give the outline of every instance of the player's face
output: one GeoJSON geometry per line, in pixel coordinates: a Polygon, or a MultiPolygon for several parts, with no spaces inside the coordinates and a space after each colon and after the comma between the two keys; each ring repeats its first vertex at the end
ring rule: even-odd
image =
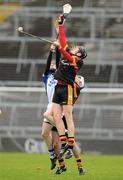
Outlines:
{"type": "Polygon", "coordinates": [[[78,51],[78,47],[77,46],[73,46],[72,48],[71,46],[70,53],[72,54],[76,54],[78,51]]]}
{"type": "Polygon", "coordinates": [[[71,48],[70,53],[76,60],[80,60],[81,58],[81,53],[77,51],[79,51],[79,48],[76,46],[75,46],[71,48]]]}

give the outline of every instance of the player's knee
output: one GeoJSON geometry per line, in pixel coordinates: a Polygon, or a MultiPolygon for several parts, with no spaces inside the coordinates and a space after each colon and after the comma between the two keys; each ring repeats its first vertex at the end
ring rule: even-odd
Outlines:
{"type": "Polygon", "coordinates": [[[44,131],[41,132],[41,136],[44,140],[45,135],[44,131]]]}
{"type": "Polygon", "coordinates": [[[48,112],[44,112],[44,115],[43,113],[44,118],[49,119],[49,115],[48,112]]]}
{"type": "Polygon", "coordinates": [[[57,113],[53,113],[53,117],[56,123],[59,119],[59,114],[57,113]]]}
{"type": "Polygon", "coordinates": [[[46,131],[42,130],[41,135],[42,138],[45,139],[48,137],[48,133],[46,131]]]}
{"type": "Polygon", "coordinates": [[[43,117],[46,118],[46,114],[48,113],[44,112],[43,117]]]}

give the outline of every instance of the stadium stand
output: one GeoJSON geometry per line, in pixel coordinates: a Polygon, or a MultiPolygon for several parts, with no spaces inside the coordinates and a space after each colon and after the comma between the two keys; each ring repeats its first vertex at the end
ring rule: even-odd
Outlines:
{"type": "MultiPolygon", "coordinates": [[[[76,127],[76,133],[78,133],[80,139],[85,138],[90,139],[94,137],[98,139],[98,134],[103,139],[121,139],[123,135],[121,132],[123,127],[123,112],[122,108],[123,102],[123,95],[120,91],[123,87],[123,35],[123,16],[122,12],[123,2],[122,0],[75,0],[77,1],[69,1],[73,7],[73,10],[65,25],[65,29],[69,43],[77,43],[85,46],[88,56],[84,63],[84,67],[79,73],[85,77],[85,91],[82,92],[74,110],[75,123],[76,127]],[[101,89],[97,92],[93,91],[94,92],[88,92],[88,88],[93,88],[93,87],[101,89]],[[117,87],[117,92],[113,94],[113,88],[117,87]],[[110,92],[105,89],[109,87],[112,88],[110,92]],[[102,91],[104,87],[105,92],[102,91]]],[[[10,4],[8,0],[3,0],[0,5],[0,87],[23,87],[42,87],[41,78],[45,65],[48,52],[49,44],[20,34],[16,31],[16,27],[23,26],[25,31],[48,39],[52,40],[57,36],[54,27],[54,21],[62,9],[61,6],[67,1],[47,0],[21,0],[17,3],[13,0],[10,4]]],[[[0,115],[0,133],[5,137],[7,137],[7,128],[19,128],[20,133],[26,136],[27,128],[31,128],[30,133],[35,129],[37,133],[35,137],[39,137],[40,125],[42,121],[45,108],[47,103],[46,96],[43,90],[40,92],[14,92],[14,88],[12,92],[0,90],[0,108],[2,113],[0,115]]]]}

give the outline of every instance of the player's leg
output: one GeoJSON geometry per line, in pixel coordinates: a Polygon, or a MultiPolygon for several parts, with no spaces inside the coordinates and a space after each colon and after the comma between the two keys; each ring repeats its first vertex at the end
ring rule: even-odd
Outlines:
{"type": "Polygon", "coordinates": [[[72,108],[73,100],[73,89],[71,85],[62,85],[58,84],[55,88],[55,91],[53,99],[53,112],[54,118],[59,135],[60,136],[61,148],[60,152],[59,157],[62,157],[64,153],[65,153],[68,148],[68,147],[72,149],[73,148],[74,140],[74,125],[73,121],[72,112],[73,106],[72,108]],[[65,134],[65,132],[64,123],[62,126],[63,121],[61,121],[62,114],[63,112],[66,117],[68,126],[69,136],[68,140],[65,134]],[[67,141],[68,141],[68,145],[66,146],[67,141]]]}
{"type": "Polygon", "coordinates": [[[62,95],[64,94],[64,87],[62,85],[58,84],[55,86],[55,89],[52,103],[53,111],[53,116],[58,132],[58,133],[60,137],[61,144],[67,143],[66,142],[67,139],[65,135],[65,130],[63,122],[61,120],[62,116],[62,112],[63,110],[61,104],[63,101],[62,95]]]}
{"type": "Polygon", "coordinates": [[[71,85],[67,85],[67,87],[63,90],[65,91],[65,95],[63,96],[64,100],[66,103],[63,104],[63,112],[66,119],[67,126],[68,130],[68,145],[69,149],[73,149],[75,139],[74,141],[74,130],[75,132],[74,128],[73,113],[72,114],[73,110],[73,106],[74,94],[74,90],[72,86],[71,85]]]}
{"type": "MultiPolygon", "coordinates": [[[[73,109],[72,105],[63,105],[63,111],[65,116],[67,120],[68,129],[69,135],[68,133],[68,137],[67,139],[66,134],[60,135],[61,146],[60,155],[59,153],[59,158],[61,158],[68,149],[71,149],[72,151],[74,144],[74,126],[72,113],[72,109],[73,109]],[[68,144],[66,146],[66,144],[68,140],[68,144]]],[[[57,121],[57,123],[57,128],[59,128],[60,122],[59,125],[57,121]]],[[[62,121],[61,121],[62,123],[64,122],[62,121]]]]}
{"type": "Polygon", "coordinates": [[[46,122],[45,119],[42,125],[42,130],[41,135],[46,144],[49,150],[50,149],[52,148],[52,139],[51,130],[53,126],[48,122],[46,122]]]}
{"type": "Polygon", "coordinates": [[[64,147],[66,145],[67,139],[66,135],[65,134],[65,130],[63,122],[61,119],[62,115],[62,106],[60,104],[54,103],[53,104],[53,115],[57,130],[58,130],[58,132],[61,144],[61,147],[64,147]]]}
{"type": "Polygon", "coordinates": [[[81,158],[81,155],[80,150],[77,144],[75,142],[73,150],[74,157],[75,157],[78,169],[80,175],[84,175],[85,174],[85,170],[84,170],[81,158]]]}
{"type": "Polygon", "coordinates": [[[48,118],[49,117],[53,115],[52,109],[52,105],[50,104],[49,103],[48,108],[44,114],[44,119],[42,127],[42,136],[45,141],[49,150],[50,149],[52,148],[52,137],[51,130],[54,124],[53,122],[53,124],[51,123],[50,122],[48,118]]]}
{"type": "Polygon", "coordinates": [[[53,116],[58,132],[58,134],[61,135],[65,133],[65,129],[61,120],[62,114],[62,108],[60,104],[54,103],[53,104],[52,108],[53,106],[53,116]]]}
{"type": "MultiPolygon", "coordinates": [[[[66,136],[68,139],[68,128],[65,116],[64,115],[63,113],[62,120],[64,124],[66,136]]],[[[68,149],[65,154],[65,159],[70,159],[73,155],[72,151],[69,149],[68,149]]]]}
{"type": "MultiPolygon", "coordinates": [[[[53,142],[53,146],[55,150],[55,152],[57,155],[58,156],[60,149],[60,145],[61,147],[59,140],[59,136],[56,128],[54,126],[52,129],[52,136],[53,142]]],[[[56,170],[56,174],[60,174],[65,171],[67,170],[65,166],[65,163],[63,158],[59,158],[61,159],[58,159],[59,165],[58,169],[56,170]]]]}
{"type": "Polygon", "coordinates": [[[49,123],[47,121],[46,123],[46,118],[44,123],[43,121],[42,130],[41,136],[43,137],[43,138],[48,148],[48,152],[51,162],[51,169],[54,169],[56,165],[57,156],[56,155],[53,147],[52,140],[51,130],[53,126],[49,123]]]}
{"type": "Polygon", "coordinates": [[[73,112],[73,106],[71,105],[63,105],[63,109],[64,115],[65,116],[68,128],[68,147],[69,149],[73,149],[74,143],[75,139],[74,141],[74,124],[72,110],[73,112]]]}
{"type": "Polygon", "coordinates": [[[65,146],[66,144],[67,139],[65,133],[65,128],[62,120],[61,119],[62,109],[60,105],[55,103],[53,103],[52,106],[52,112],[50,107],[50,111],[46,111],[44,114],[45,118],[46,116],[49,121],[50,118],[51,122],[50,120],[51,123],[56,125],[59,131],[60,131],[59,134],[62,132],[62,133],[59,138],[60,138],[60,139],[62,146],[65,146]],[[56,122],[55,123],[54,118],[56,118],[56,122]],[[54,111],[54,116],[52,116],[53,114],[54,111]],[[62,130],[60,129],[63,128],[62,130]]]}
{"type": "Polygon", "coordinates": [[[53,118],[53,110],[51,105],[50,109],[47,110],[44,114],[44,119],[45,117],[48,121],[49,122],[51,123],[49,124],[53,124],[51,125],[56,126],[55,123],[54,119],[53,118]]]}
{"type": "Polygon", "coordinates": [[[52,136],[52,140],[53,146],[55,150],[55,152],[58,156],[59,153],[60,147],[59,137],[56,127],[53,127],[51,131],[52,136]]]}
{"type": "Polygon", "coordinates": [[[73,106],[71,105],[63,105],[63,109],[64,115],[66,119],[68,130],[68,137],[73,137],[74,135],[74,128],[75,130],[74,126],[73,115],[72,113],[73,111],[73,106]]]}

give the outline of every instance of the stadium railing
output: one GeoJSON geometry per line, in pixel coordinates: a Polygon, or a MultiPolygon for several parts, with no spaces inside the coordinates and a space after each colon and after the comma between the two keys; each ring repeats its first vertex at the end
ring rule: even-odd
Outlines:
{"type": "MultiPolygon", "coordinates": [[[[76,133],[78,139],[85,139],[83,138],[92,139],[102,139],[106,140],[107,139],[117,140],[123,138],[123,131],[122,133],[123,125],[123,110],[121,104],[123,104],[123,88],[84,88],[82,91],[78,101],[74,108],[74,117],[75,121],[76,133]]],[[[45,111],[47,104],[47,100],[44,89],[39,87],[0,87],[0,136],[3,137],[13,136],[14,137],[35,137],[40,138],[40,131],[41,131],[40,127],[43,120],[43,112],[45,111]]]]}

